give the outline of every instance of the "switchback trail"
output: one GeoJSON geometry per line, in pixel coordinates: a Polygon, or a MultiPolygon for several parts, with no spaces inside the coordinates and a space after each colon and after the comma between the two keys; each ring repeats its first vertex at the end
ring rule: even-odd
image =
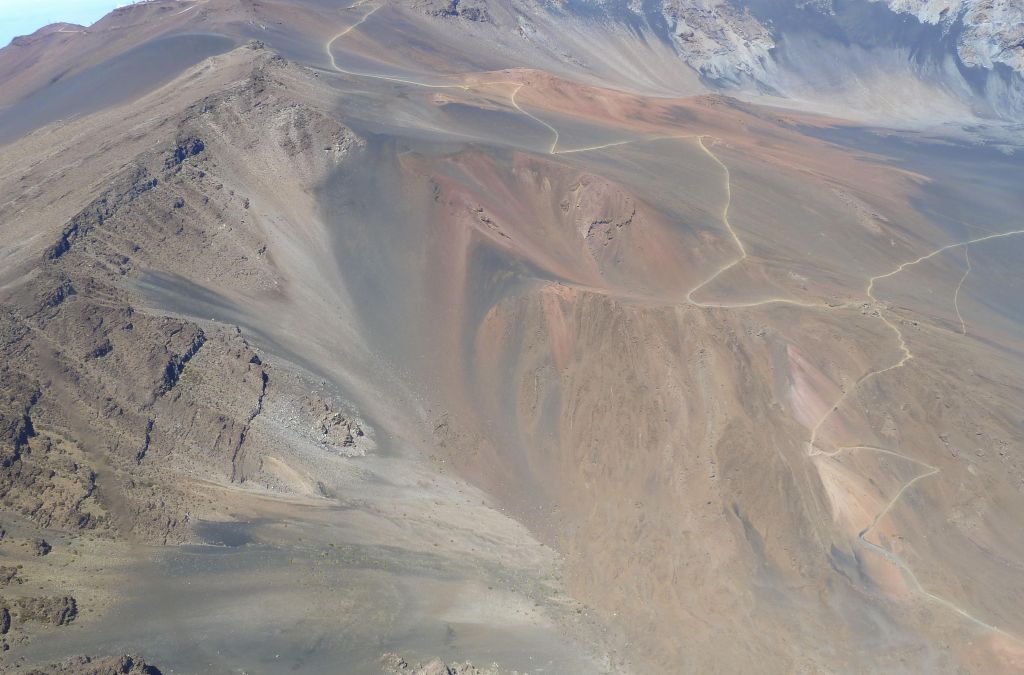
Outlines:
{"type": "MultiPolygon", "coordinates": [[[[515,85],[509,97],[511,105],[520,113],[545,127],[552,135],[552,140],[547,150],[548,154],[554,155],[563,152],[578,152],[597,148],[581,148],[573,150],[559,151],[557,147],[559,140],[559,132],[554,126],[524,109],[516,100],[516,96],[526,83],[513,80],[504,80],[484,82],[476,85],[458,84],[431,84],[408,79],[371,73],[362,73],[348,70],[340,67],[337,63],[331,48],[334,42],[347,35],[360,26],[377,11],[381,9],[382,5],[375,6],[358,20],[335,35],[325,43],[325,50],[332,68],[338,72],[355,77],[374,79],[430,89],[456,89],[467,91],[476,87],[498,84],[515,85]]],[[[349,8],[359,7],[362,3],[357,3],[349,8]]],[[[603,147],[610,147],[613,143],[603,147]]]]}
{"type": "MultiPolygon", "coordinates": [[[[923,466],[926,470],[903,485],[885,507],[873,519],[871,525],[859,534],[859,540],[870,549],[879,553],[899,567],[912,584],[918,593],[950,610],[979,627],[995,632],[1019,644],[1024,644],[1024,640],[1001,629],[983,620],[949,600],[926,590],[911,567],[899,556],[892,551],[870,541],[866,538],[877,526],[883,517],[891,511],[906,491],[919,481],[939,473],[940,469],[915,458],[892,450],[865,445],[844,446],[830,453],[822,451],[818,446],[819,435],[822,427],[842,406],[850,395],[856,391],[865,383],[886,373],[903,367],[914,357],[899,326],[884,315],[889,308],[873,294],[876,281],[894,276],[909,267],[929,259],[945,251],[961,246],[966,250],[972,244],[1017,235],[1024,234],[1024,229],[1005,232],[991,234],[966,241],[952,243],[936,249],[916,259],[901,264],[891,271],[870,278],[866,290],[867,297],[876,308],[876,315],[896,336],[901,354],[901,358],[889,366],[868,372],[860,377],[853,386],[842,393],[811,430],[807,453],[809,457],[818,456],[834,457],[841,453],[856,450],[863,450],[887,454],[923,466]]],[[[954,295],[954,303],[957,307],[959,291],[970,270],[968,257],[968,267],[961,279],[954,295]]],[[[961,324],[965,335],[966,330],[961,317],[961,324]]]]}
{"type": "MultiPolygon", "coordinates": [[[[867,539],[884,517],[896,506],[907,491],[920,481],[939,473],[940,469],[908,455],[889,449],[866,445],[842,446],[831,452],[824,452],[818,446],[820,432],[824,425],[863,384],[906,365],[914,357],[898,325],[884,315],[889,307],[874,295],[875,283],[953,248],[964,246],[966,256],[969,245],[1024,233],[1024,228],[947,244],[913,260],[902,263],[892,270],[869,278],[865,291],[867,302],[875,308],[874,315],[896,335],[901,356],[897,361],[883,368],[867,372],[841,394],[811,429],[807,449],[807,457],[823,456],[831,459],[842,453],[857,451],[875,452],[895,457],[922,467],[924,471],[903,484],[883,509],[874,516],[870,525],[858,534],[858,540],[867,548],[882,556],[897,566],[921,596],[938,604],[979,627],[999,634],[1019,644],[1024,644],[1023,640],[981,619],[954,603],[925,589],[910,566],[892,551],[867,539]]],[[[722,169],[726,199],[720,217],[739,254],[718,268],[686,293],[684,303],[703,309],[746,309],[775,304],[785,304],[808,309],[823,310],[846,309],[863,306],[864,302],[850,302],[834,305],[781,298],[773,298],[747,303],[713,303],[694,300],[693,295],[749,257],[746,247],[729,219],[732,197],[732,181],[729,167],[705,144],[705,135],[680,135],[634,139],[572,149],[558,150],[559,132],[554,126],[521,107],[515,97],[527,83],[511,80],[500,80],[476,85],[510,84],[514,86],[509,98],[512,106],[520,113],[547,128],[553,136],[547,151],[550,155],[569,154],[613,148],[628,144],[659,140],[696,138],[702,151],[722,169]]],[[[338,66],[331,49],[333,43],[359,27],[382,6],[378,5],[326,42],[325,49],[332,68],[340,73],[356,77],[375,79],[424,88],[471,90],[475,85],[460,84],[433,84],[378,74],[349,71],[338,66]]],[[[954,304],[964,335],[967,328],[959,311],[959,292],[970,271],[970,260],[967,256],[967,268],[954,293],[954,304]]],[[[361,6],[361,1],[350,8],[361,6]]]]}

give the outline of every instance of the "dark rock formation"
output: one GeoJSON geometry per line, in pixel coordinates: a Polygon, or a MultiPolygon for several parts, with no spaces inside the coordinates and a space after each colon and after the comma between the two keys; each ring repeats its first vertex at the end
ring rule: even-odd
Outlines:
{"type": "Polygon", "coordinates": [[[102,226],[108,219],[142,195],[156,187],[159,183],[158,178],[151,176],[147,168],[139,165],[123,172],[115,182],[113,187],[109,189],[80,212],[67,224],[57,241],[46,250],[44,258],[51,261],[56,260],[68,252],[78,239],[90,233],[94,228],[102,226]]]}
{"type": "Polygon", "coordinates": [[[184,350],[180,354],[172,353],[165,366],[163,377],[156,391],[156,395],[163,395],[170,391],[177,383],[188,362],[195,356],[206,341],[206,337],[201,328],[194,327],[192,336],[184,350]]]}
{"type": "Polygon", "coordinates": [[[473,22],[488,23],[492,21],[492,17],[485,3],[475,0],[449,0],[445,1],[431,0],[424,4],[425,12],[432,16],[449,19],[462,19],[473,22]]]}
{"type": "Polygon", "coordinates": [[[10,585],[13,583],[23,583],[23,581],[18,574],[19,569],[15,566],[0,566],[0,587],[5,587],[10,585]]]}
{"type": "Polygon", "coordinates": [[[205,149],[205,145],[203,141],[197,137],[191,136],[187,136],[180,139],[170,153],[165,162],[165,168],[172,168],[180,164],[190,157],[197,155],[205,149]]]}
{"type": "Polygon", "coordinates": [[[435,658],[425,663],[419,663],[412,665],[405,659],[395,653],[385,653],[381,658],[380,662],[383,673],[391,675],[515,675],[515,671],[504,671],[495,665],[485,668],[478,668],[468,661],[461,663],[456,662],[447,663],[440,659],[435,658]]]}
{"type": "Polygon", "coordinates": [[[323,442],[343,447],[355,447],[358,439],[363,437],[365,433],[358,421],[351,419],[339,412],[333,412],[324,416],[319,423],[319,429],[323,442]]]}
{"type": "Polygon", "coordinates": [[[123,655],[99,658],[86,656],[77,657],[39,669],[28,671],[27,675],[161,675],[161,671],[155,666],[149,664],[139,656],[124,654],[123,655]]]}
{"type": "Polygon", "coordinates": [[[74,597],[68,596],[44,597],[20,598],[14,601],[13,607],[18,624],[31,621],[53,626],[64,626],[73,622],[78,614],[77,603],[74,597]]]}

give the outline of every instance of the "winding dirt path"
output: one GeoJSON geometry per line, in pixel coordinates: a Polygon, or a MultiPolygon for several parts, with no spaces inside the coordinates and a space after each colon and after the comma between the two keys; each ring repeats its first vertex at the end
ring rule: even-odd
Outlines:
{"type": "MultiPolygon", "coordinates": [[[[903,367],[914,357],[899,326],[887,317],[888,305],[873,294],[877,281],[895,276],[906,269],[956,247],[964,247],[967,267],[954,292],[954,305],[961,324],[961,332],[966,335],[966,326],[959,309],[959,293],[971,269],[968,249],[970,245],[995,239],[1024,234],[1024,228],[1005,232],[993,233],[974,239],[947,244],[915,259],[902,263],[892,270],[869,278],[865,291],[867,302],[875,308],[874,316],[884,323],[895,335],[901,355],[897,361],[883,368],[867,372],[841,394],[811,429],[807,447],[807,457],[822,456],[832,458],[847,452],[864,451],[890,455],[921,467],[923,471],[902,485],[885,506],[873,518],[871,524],[858,534],[858,540],[868,549],[882,556],[899,567],[919,595],[942,606],[978,627],[997,633],[1019,644],[1024,644],[1023,640],[981,619],[947,599],[926,590],[911,567],[892,551],[867,539],[887,514],[894,509],[906,493],[920,481],[938,474],[939,468],[897,451],[868,445],[841,446],[830,452],[825,452],[818,445],[822,428],[843,406],[849,397],[867,382],[903,367]]],[[[702,151],[722,169],[726,199],[721,214],[722,221],[738,252],[737,256],[717,269],[686,293],[684,303],[703,309],[746,309],[775,304],[784,304],[816,310],[836,310],[862,307],[864,302],[850,302],[837,305],[801,301],[784,298],[772,298],[746,303],[713,303],[694,300],[693,295],[749,257],[746,247],[729,219],[732,197],[732,180],[729,168],[705,143],[706,135],[679,135],[626,140],[591,146],[558,150],[559,132],[554,126],[521,107],[515,97],[528,83],[507,80],[480,83],[476,86],[500,84],[515,85],[509,97],[512,107],[525,116],[542,125],[552,133],[552,141],[546,153],[554,155],[594,151],[654,140],[679,140],[696,138],[702,151]]],[[[426,88],[471,90],[474,86],[462,84],[432,84],[383,75],[350,71],[339,67],[331,50],[333,43],[359,27],[382,6],[376,5],[356,22],[338,33],[325,43],[325,49],[332,68],[338,72],[356,77],[375,79],[426,88]]],[[[363,1],[348,8],[361,7],[363,1]]]]}
{"type": "MultiPolygon", "coordinates": [[[[863,374],[852,387],[845,390],[811,430],[807,448],[807,457],[821,456],[834,457],[842,453],[856,451],[869,451],[893,456],[922,467],[924,471],[902,485],[885,506],[874,516],[870,525],[858,534],[858,540],[867,548],[881,555],[899,567],[919,595],[940,605],[980,628],[994,632],[1024,646],[1024,640],[978,617],[955,603],[924,588],[916,574],[907,562],[890,550],[867,539],[884,517],[897,505],[906,492],[919,482],[940,472],[939,468],[905,454],[889,449],[865,445],[842,446],[831,452],[822,451],[818,446],[819,435],[823,426],[843,405],[849,396],[865,383],[882,375],[903,367],[914,357],[899,326],[884,315],[888,306],[873,294],[876,281],[891,277],[910,267],[956,247],[963,246],[967,257],[967,269],[962,276],[954,294],[954,303],[961,323],[962,331],[966,336],[966,327],[959,311],[958,298],[960,290],[971,269],[968,249],[970,245],[995,239],[1024,234],[1022,229],[986,235],[966,241],[945,245],[913,260],[900,264],[892,271],[869,278],[865,292],[868,300],[877,308],[875,315],[896,335],[901,356],[894,364],[863,374]]],[[[730,170],[704,143],[703,136],[698,139],[702,150],[718,163],[725,173],[727,198],[722,214],[723,223],[736,244],[740,255],[717,270],[687,293],[686,301],[698,307],[729,308],[748,308],[774,303],[783,303],[818,309],[841,309],[860,306],[856,302],[833,306],[824,304],[808,303],[776,298],[752,303],[738,304],[698,303],[691,298],[694,293],[748,257],[746,249],[728,218],[732,196],[730,170]]]]}
{"type": "Polygon", "coordinates": [[[196,2],[188,7],[172,15],[173,16],[178,16],[190,11],[203,4],[205,4],[210,0],[196,0],[196,2]]]}
{"type": "Polygon", "coordinates": [[[513,91],[510,97],[512,105],[520,112],[524,115],[534,120],[544,126],[551,131],[553,135],[553,139],[549,148],[548,153],[553,155],[558,154],[557,147],[559,140],[559,133],[557,129],[548,123],[536,116],[530,113],[521,107],[516,100],[516,96],[521,89],[526,85],[520,83],[513,91]]]}
{"type": "MultiPolygon", "coordinates": [[[[869,278],[865,292],[867,299],[876,309],[875,316],[893,332],[897,339],[901,357],[889,366],[868,372],[861,376],[853,386],[845,390],[811,430],[807,448],[807,457],[821,456],[834,457],[844,452],[867,451],[890,455],[922,467],[924,471],[903,484],[886,505],[874,516],[870,525],[858,534],[858,540],[867,548],[881,555],[901,569],[919,595],[940,605],[979,627],[999,634],[1023,646],[1024,640],[980,618],[949,600],[925,589],[916,574],[906,561],[892,551],[867,539],[882,520],[899,502],[906,492],[919,482],[940,472],[939,468],[895,450],[865,445],[842,446],[831,452],[825,452],[818,447],[819,434],[823,426],[843,405],[849,396],[865,383],[904,366],[914,357],[898,325],[884,315],[889,308],[873,294],[876,281],[894,276],[909,267],[929,259],[947,250],[961,246],[966,250],[970,245],[995,239],[1024,234],[1024,229],[990,234],[967,241],[948,244],[915,259],[901,264],[891,271],[869,278]]],[[[699,136],[698,141],[702,150],[722,168],[725,180],[726,202],[722,210],[722,221],[740,253],[737,257],[720,267],[686,294],[686,302],[697,307],[734,309],[749,308],[779,303],[821,310],[833,310],[860,307],[863,303],[853,302],[836,305],[803,302],[780,298],[773,298],[751,303],[704,303],[693,300],[693,294],[750,256],[728,217],[732,199],[731,176],[727,165],[708,148],[704,141],[705,136],[699,136]]],[[[968,267],[958,285],[953,299],[957,307],[959,291],[970,270],[969,257],[968,267]]],[[[966,330],[961,317],[964,335],[966,330]]],[[[626,142],[606,146],[620,145],[626,142]]]]}
{"type": "MultiPolygon", "coordinates": [[[[878,318],[890,328],[897,338],[902,357],[895,363],[885,368],[866,373],[851,387],[843,393],[812,429],[809,445],[813,451],[821,427],[842,405],[848,396],[864,383],[885,373],[902,367],[914,357],[899,327],[886,317],[884,312],[889,311],[887,305],[874,295],[874,286],[879,280],[891,277],[914,265],[918,264],[948,250],[962,246],[966,248],[970,245],[1001,238],[1024,234],[1024,229],[991,234],[965,241],[951,243],[936,249],[916,259],[902,263],[893,270],[870,278],[866,290],[866,294],[871,303],[875,306],[878,318]]],[[[955,301],[958,295],[960,286],[958,286],[955,301]]],[[[966,277],[966,272],[960,284],[966,277]]]]}
{"type": "Polygon", "coordinates": [[[964,245],[964,251],[966,268],[954,292],[954,308],[961,326],[961,333],[967,336],[966,324],[960,310],[959,303],[959,297],[962,287],[968,276],[971,270],[971,263],[969,253],[969,245],[964,245]]]}
{"type": "MultiPolygon", "coordinates": [[[[426,88],[439,89],[456,89],[469,90],[469,85],[442,85],[425,83],[407,79],[371,73],[364,73],[347,70],[338,66],[331,48],[334,42],[354,31],[364,23],[376,12],[381,9],[384,5],[376,5],[365,14],[361,18],[338,33],[325,43],[325,51],[328,57],[332,69],[340,73],[356,77],[379,80],[426,88]]],[[[349,7],[349,9],[361,6],[361,2],[349,7]]]]}
{"type": "MultiPolygon", "coordinates": [[[[997,233],[962,242],[956,242],[936,249],[916,259],[898,265],[894,270],[870,278],[866,290],[867,297],[876,308],[876,316],[895,334],[902,356],[898,361],[886,367],[868,372],[860,377],[855,384],[841,394],[835,402],[811,430],[807,453],[809,457],[818,456],[834,457],[840,453],[861,450],[887,454],[924,467],[926,471],[916,476],[902,486],[888,503],[873,519],[871,525],[858,534],[859,540],[868,548],[878,553],[899,567],[920,595],[941,605],[977,626],[997,633],[1023,646],[1024,640],[979,618],[955,603],[925,589],[909,564],[894,552],[868,540],[867,536],[877,527],[882,518],[892,510],[907,491],[918,482],[939,473],[940,469],[908,455],[888,449],[865,445],[843,446],[830,453],[822,451],[818,446],[819,435],[822,427],[843,405],[850,395],[857,391],[861,385],[886,373],[901,368],[915,357],[909,347],[899,326],[885,316],[888,306],[874,295],[874,286],[878,280],[892,277],[907,268],[929,259],[947,250],[961,246],[966,249],[972,244],[1010,236],[1024,234],[1024,230],[1015,230],[997,233]]],[[[968,257],[968,269],[961,278],[954,295],[954,302],[956,306],[959,291],[970,270],[968,257]]],[[[961,324],[965,335],[966,330],[961,317],[961,324]]]]}
{"type": "MultiPolygon", "coordinates": [[[[347,35],[360,26],[377,11],[382,8],[382,5],[376,5],[356,22],[350,25],[335,35],[325,43],[325,50],[331,66],[335,71],[351,76],[385,81],[432,89],[456,89],[467,91],[475,87],[473,85],[459,84],[431,84],[407,79],[371,73],[362,73],[348,70],[338,66],[331,48],[334,42],[347,35]]],[[[544,126],[552,135],[552,141],[546,152],[552,155],[559,154],[557,147],[559,140],[559,132],[554,126],[524,109],[515,98],[526,83],[510,80],[501,80],[481,83],[476,87],[498,84],[504,84],[515,85],[509,96],[510,103],[518,112],[544,126]]],[[[578,152],[598,148],[592,147],[566,151],[562,152],[578,152]]],[[[361,6],[361,2],[349,7],[352,8],[361,6]]]]}
{"type": "Polygon", "coordinates": [[[693,294],[730,269],[744,261],[748,256],[745,246],[733,227],[729,219],[729,214],[732,198],[731,173],[728,167],[705,145],[703,136],[698,137],[698,143],[702,151],[716,163],[720,166],[724,173],[726,203],[722,210],[722,221],[734,242],[739,252],[738,257],[720,267],[710,276],[686,293],[686,302],[699,306],[692,298],[693,294]]]}

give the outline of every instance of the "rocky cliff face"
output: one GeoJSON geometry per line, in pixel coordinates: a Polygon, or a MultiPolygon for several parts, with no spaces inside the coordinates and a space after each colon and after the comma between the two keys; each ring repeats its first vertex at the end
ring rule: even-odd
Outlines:
{"type": "MultiPolygon", "coordinates": [[[[253,44],[249,72],[232,86],[191,106],[173,119],[169,138],[136,157],[106,182],[106,188],[68,221],[4,304],[0,350],[3,360],[0,383],[0,482],[7,506],[41,526],[73,531],[87,529],[116,530],[142,540],[161,542],[187,540],[195,506],[175,481],[156,480],[173,464],[193,477],[240,484],[259,476],[266,442],[259,433],[266,397],[281,385],[239,329],[205,328],[193,320],[141,311],[137,280],[144,270],[174,269],[176,273],[220,278],[219,288],[272,289],[280,283],[274,259],[250,210],[250,198],[238,190],[231,155],[222,149],[234,142],[248,153],[274,152],[300,174],[311,156],[332,164],[355,141],[351,132],[314,109],[283,100],[284,79],[305,76],[253,44]],[[125,504],[97,502],[98,448],[117,472],[127,474],[125,504]],[[221,136],[220,153],[203,139],[221,136]]],[[[340,417],[323,421],[319,411],[305,411],[306,425],[323,424],[325,439],[345,422],[337,444],[365,454],[366,433],[356,422],[340,417]]]]}
{"type": "MultiPolygon", "coordinates": [[[[801,99],[832,92],[856,97],[851,81],[869,90],[889,89],[888,96],[900,98],[892,79],[902,76],[936,90],[935,97],[957,99],[975,114],[1016,120],[1024,113],[1024,6],[1012,0],[827,0],[815,3],[790,0],[753,0],[749,2],[665,0],[662,12],[681,58],[710,82],[718,86],[747,88],[801,99]]],[[[853,109],[856,98],[843,102],[853,109]]]]}
{"type": "Polygon", "coordinates": [[[776,45],[771,30],[755,18],[747,9],[724,2],[693,2],[689,0],[666,0],[663,4],[663,15],[671,28],[673,39],[685,61],[704,77],[714,82],[729,85],[737,85],[747,81],[760,81],[766,79],[771,59],[771,51],[776,45]]]}
{"type": "Polygon", "coordinates": [[[1024,5],[1014,0],[887,0],[887,4],[893,11],[913,16],[922,23],[941,26],[945,32],[957,32],[956,52],[964,64],[971,67],[994,68],[996,64],[1003,64],[1018,72],[1024,71],[1024,5]]]}
{"type": "Polygon", "coordinates": [[[490,24],[505,35],[514,31],[536,46],[561,51],[560,59],[590,69],[611,67],[612,72],[600,72],[602,79],[621,77],[623,87],[645,87],[644,79],[671,80],[665,61],[633,49],[622,51],[612,47],[624,32],[642,35],[647,47],[660,46],[698,75],[705,87],[756,96],[765,94],[801,102],[805,106],[905,124],[986,118],[1014,122],[1024,118],[1024,8],[1013,0],[660,0],[646,3],[633,0],[580,0],[573,2],[539,2],[532,0],[488,3],[479,11],[463,15],[444,4],[414,3],[413,8],[450,23],[470,18],[476,25],[490,24]],[[589,33],[589,40],[575,39],[576,31],[589,33]]]}

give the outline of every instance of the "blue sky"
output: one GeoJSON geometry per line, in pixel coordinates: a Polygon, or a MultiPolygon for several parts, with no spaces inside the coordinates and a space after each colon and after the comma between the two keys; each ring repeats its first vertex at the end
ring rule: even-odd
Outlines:
{"type": "Polygon", "coordinates": [[[0,0],[0,47],[7,45],[13,37],[32,33],[42,26],[60,21],[88,25],[94,22],[119,5],[130,4],[130,0],[0,0]]]}

